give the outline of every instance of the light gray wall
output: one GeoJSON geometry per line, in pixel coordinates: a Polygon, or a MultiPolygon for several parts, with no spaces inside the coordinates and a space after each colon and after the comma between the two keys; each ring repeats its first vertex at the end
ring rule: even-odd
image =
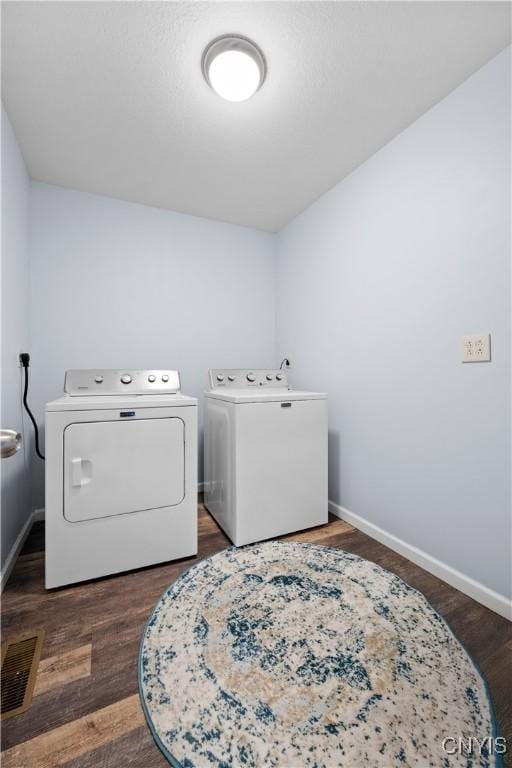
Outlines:
{"type": "Polygon", "coordinates": [[[510,50],[502,53],[288,225],[278,236],[277,281],[278,356],[292,357],[294,385],[328,390],[330,398],[329,481],[330,499],[505,596],[510,590],[510,50]],[[461,335],[492,332],[492,364],[461,364],[461,335]]]}
{"type": "MultiPolygon", "coordinates": [[[[275,239],[268,233],[33,182],[31,194],[32,354],[32,401],[41,424],[44,419],[44,403],[62,395],[64,371],[70,368],[178,368],[182,373],[182,392],[199,398],[206,387],[209,367],[268,366],[275,365],[275,239]]],[[[34,506],[43,506],[42,467],[38,468],[34,506]]],[[[202,478],[202,450],[198,467],[202,478]]]]}
{"type": "MultiPolygon", "coordinates": [[[[29,351],[29,264],[28,241],[29,181],[23,160],[8,118],[2,106],[2,318],[1,427],[23,432],[23,421],[21,403],[21,369],[17,366],[18,352],[29,351]]],[[[1,565],[3,571],[6,559],[31,510],[30,501],[30,445],[24,445],[23,449],[12,457],[1,462],[1,565]]],[[[30,433],[26,430],[27,439],[30,433]]]]}

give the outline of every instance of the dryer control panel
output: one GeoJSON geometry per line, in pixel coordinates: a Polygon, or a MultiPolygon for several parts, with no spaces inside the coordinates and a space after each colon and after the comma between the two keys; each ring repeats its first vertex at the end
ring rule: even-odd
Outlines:
{"type": "Polygon", "coordinates": [[[271,369],[210,369],[209,373],[210,385],[213,390],[220,387],[226,388],[241,389],[257,387],[262,387],[283,390],[289,389],[286,373],[280,369],[275,370],[271,369]]]}
{"type": "Polygon", "coordinates": [[[124,369],[120,370],[104,369],[85,369],[83,370],[68,370],[65,375],[64,392],[72,396],[85,395],[102,395],[139,394],[143,395],[154,394],[177,394],[180,390],[180,379],[179,372],[175,370],[140,370],[124,369]]]}

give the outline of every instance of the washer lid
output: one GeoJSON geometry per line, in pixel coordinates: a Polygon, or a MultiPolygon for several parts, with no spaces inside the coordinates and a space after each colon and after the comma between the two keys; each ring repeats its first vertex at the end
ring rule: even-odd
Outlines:
{"type": "Polygon", "coordinates": [[[244,403],[288,402],[295,401],[324,400],[328,397],[327,393],[302,391],[300,390],[276,390],[267,389],[262,391],[254,389],[222,389],[218,388],[205,392],[205,397],[230,402],[243,404],[244,403]]]}

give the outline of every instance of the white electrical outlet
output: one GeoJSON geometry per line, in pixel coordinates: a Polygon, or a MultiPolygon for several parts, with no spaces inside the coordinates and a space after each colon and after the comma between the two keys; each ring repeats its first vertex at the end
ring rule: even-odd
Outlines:
{"type": "Polygon", "coordinates": [[[491,359],[490,334],[473,334],[463,336],[463,349],[462,362],[489,362],[491,359]]]}

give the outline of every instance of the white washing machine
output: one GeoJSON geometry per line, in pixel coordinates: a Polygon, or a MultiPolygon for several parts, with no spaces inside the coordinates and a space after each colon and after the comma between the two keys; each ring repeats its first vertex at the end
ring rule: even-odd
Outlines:
{"type": "Polygon", "coordinates": [[[73,370],[66,373],[64,390],[66,395],[46,405],[46,490],[45,513],[46,543],[46,589],[197,554],[197,400],[181,394],[178,371],[73,370]]]}
{"type": "Polygon", "coordinates": [[[326,523],[328,519],[327,456],[328,425],[326,393],[289,390],[286,374],[280,370],[235,370],[213,369],[210,373],[210,390],[205,393],[205,505],[235,545],[239,546],[326,523]]]}

